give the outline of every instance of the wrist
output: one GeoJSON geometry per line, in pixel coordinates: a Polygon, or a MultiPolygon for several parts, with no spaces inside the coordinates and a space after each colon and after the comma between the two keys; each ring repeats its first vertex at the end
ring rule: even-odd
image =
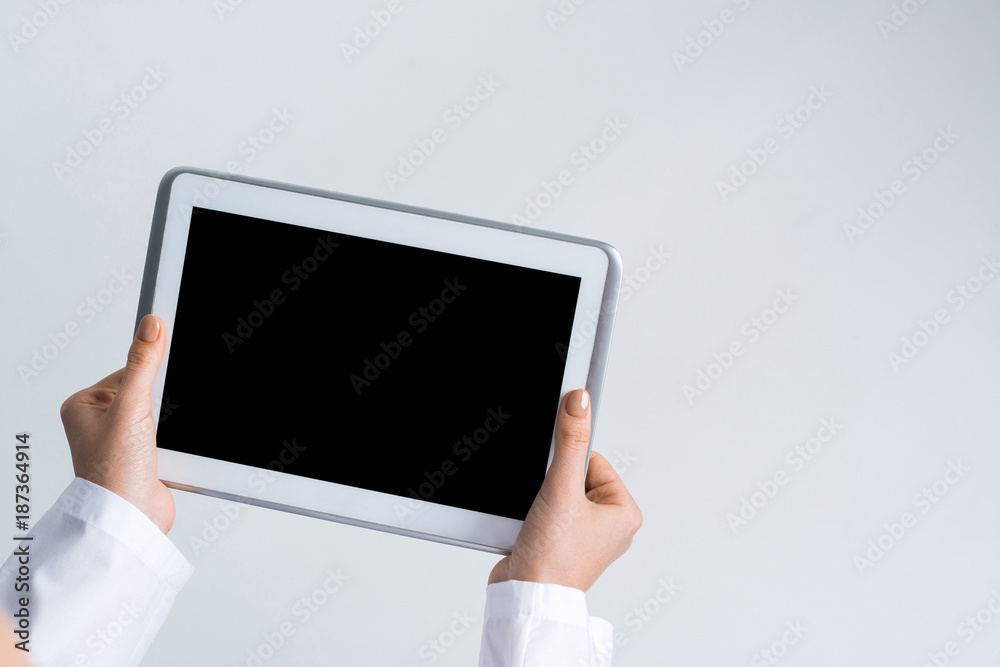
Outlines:
{"type": "Polygon", "coordinates": [[[594,582],[577,573],[564,571],[556,568],[533,567],[529,568],[510,568],[508,559],[504,559],[492,570],[488,579],[488,585],[510,581],[556,585],[586,592],[594,582]]]}
{"type": "Polygon", "coordinates": [[[130,504],[140,512],[160,530],[164,535],[168,534],[174,522],[175,510],[172,496],[166,486],[157,480],[151,485],[137,485],[134,481],[120,479],[104,475],[98,475],[91,477],[83,475],[78,476],[106,490],[130,504]]]}

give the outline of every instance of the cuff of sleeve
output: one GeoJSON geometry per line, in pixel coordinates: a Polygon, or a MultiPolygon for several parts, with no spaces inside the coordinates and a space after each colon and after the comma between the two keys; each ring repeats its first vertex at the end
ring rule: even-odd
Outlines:
{"type": "MultiPolygon", "coordinates": [[[[559,622],[577,626],[586,627],[592,620],[588,613],[584,591],[556,584],[546,584],[512,580],[488,585],[485,613],[486,617],[497,616],[522,616],[529,615],[551,619],[559,622]]],[[[610,627],[612,625],[601,619],[592,619],[610,627]]]]}
{"type": "Polygon", "coordinates": [[[160,577],[175,591],[180,590],[194,572],[194,567],[169,539],[150,519],[131,503],[112,492],[87,480],[77,477],[56,501],[54,509],[85,522],[106,533],[136,554],[146,566],[160,577]]]}
{"type": "Polygon", "coordinates": [[[595,645],[601,653],[609,657],[613,654],[614,646],[614,624],[602,618],[595,617],[591,617],[591,631],[593,640],[595,645]]]}

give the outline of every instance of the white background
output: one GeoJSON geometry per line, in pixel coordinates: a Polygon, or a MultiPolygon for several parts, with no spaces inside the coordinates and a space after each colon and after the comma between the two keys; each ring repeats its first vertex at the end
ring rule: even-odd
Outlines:
{"type": "MultiPolygon", "coordinates": [[[[618,665],[752,665],[796,620],[809,631],[779,660],[781,665],[919,665],[954,640],[960,666],[1000,665],[1000,618],[969,637],[958,626],[1000,590],[1000,486],[997,475],[1000,332],[1000,281],[988,282],[962,309],[948,294],[1000,251],[997,205],[999,6],[986,0],[926,1],[899,29],[883,34],[894,8],[890,1],[590,2],[552,28],[556,0],[481,3],[402,0],[403,10],[349,62],[340,49],[386,3],[244,2],[229,13],[203,2],[68,2],[24,44],[9,41],[42,4],[11,0],[2,9],[3,148],[0,259],[4,299],[0,375],[3,439],[25,429],[33,433],[35,512],[51,503],[73,474],[57,408],[65,397],[121,367],[130,340],[156,187],[163,172],[179,164],[221,169],[231,160],[250,175],[506,221],[566,168],[575,179],[531,224],[611,242],[641,288],[623,295],[596,447],[619,465],[646,518],[633,547],[589,592],[590,606],[621,632],[618,665]],[[405,182],[390,190],[384,174],[438,126],[448,137],[405,182]],[[898,178],[907,190],[852,244],[845,228],[898,178]],[[860,571],[855,559],[907,510],[917,521],[878,561],[860,571]],[[735,533],[726,517],[779,470],[788,481],[735,533]],[[724,201],[717,186],[770,137],[780,148],[724,201]],[[894,369],[888,358],[940,308],[949,319],[912,359],[894,369]],[[36,376],[23,380],[18,370],[70,321],[81,330],[36,376]],[[799,472],[785,454],[815,434],[824,417],[844,426],[799,472]],[[795,305],[754,342],[740,328],[772,304],[777,290],[791,290],[795,305]],[[501,84],[458,129],[444,122],[446,109],[474,92],[481,76],[501,84]],[[746,350],[693,402],[682,393],[735,340],[746,350]],[[903,164],[930,145],[941,127],[960,137],[914,182],[903,164]],[[619,119],[626,129],[582,172],[572,155],[599,134],[607,119],[619,119]],[[950,459],[970,468],[925,514],[912,499],[948,470],[950,459]],[[113,128],[79,165],[58,177],[53,166],[107,118],[113,128]],[[135,277],[91,322],[76,307],[106,287],[115,269],[135,277]],[[805,103],[813,86],[833,94],[788,138],[775,123],[805,103]],[[735,17],[689,64],[674,60],[725,8],[735,17]],[[147,66],[166,73],[124,119],[111,105],[142,83],[147,66]],[[276,108],[294,117],[252,160],[244,142],[267,126],[276,108]],[[661,246],[672,258],[655,272],[642,268],[661,246]],[[682,589],[664,605],[655,596],[669,578],[682,589]]],[[[245,665],[263,635],[292,619],[297,633],[265,665],[441,665],[475,664],[486,581],[494,556],[243,506],[237,518],[197,555],[191,541],[222,515],[219,501],[177,492],[178,519],[171,537],[198,568],[143,664],[245,665]],[[305,625],[291,615],[294,603],[322,585],[329,567],[351,578],[305,625]],[[443,655],[426,652],[459,612],[477,620],[443,655]]],[[[0,498],[10,498],[12,474],[0,474],[0,498]]],[[[322,331],[311,342],[323,354],[322,331]]]]}

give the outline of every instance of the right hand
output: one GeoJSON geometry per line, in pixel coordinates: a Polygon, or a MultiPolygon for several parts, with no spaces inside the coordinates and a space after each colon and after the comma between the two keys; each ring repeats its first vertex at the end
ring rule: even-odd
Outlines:
{"type": "Polygon", "coordinates": [[[590,401],[586,390],[575,390],[564,396],[556,422],[553,461],[517,538],[511,554],[499,561],[490,574],[489,584],[512,580],[559,584],[586,591],[613,561],[627,551],[642,522],[641,512],[614,468],[600,453],[592,452],[585,477],[584,473],[590,436],[590,401]]]}

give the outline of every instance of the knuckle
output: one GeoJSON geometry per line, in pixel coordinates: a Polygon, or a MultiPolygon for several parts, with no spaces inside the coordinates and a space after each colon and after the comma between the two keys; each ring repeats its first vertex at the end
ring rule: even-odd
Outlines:
{"type": "Polygon", "coordinates": [[[60,407],[60,414],[61,420],[65,423],[72,419],[76,406],[76,402],[77,394],[73,394],[62,403],[60,407]]]}
{"type": "Polygon", "coordinates": [[[636,504],[633,502],[622,508],[621,526],[630,538],[638,532],[643,522],[643,517],[641,512],[636,504]]]}
{"type": "Polygon", "coordinates": [[[643,515],[641,511],[637,505],[633,505],[633,509],[631,513],[631,521],[632,533],[635,534],[640,529],[643,524],[643,515]]]}
{"type": "Polygon", "coordinates": [[[127,357],[127,366],[132,367],[137,367],[141,368],[151,365],[155,360],[155,356],[152,350],[144,346],[134,346],[129,351],[127,357]]]}
{"type": "Polygon", "coordinates": [[[590,439],[590,432],[586,425],[575,423],[564,424],[560,428],[559,435],[561,442],[565,445],[577,450],[585,451],[588,448],[590,439]]]}
{"type": "Polygon", "coordinates": [[[64,401],[62,405],[59,406],[59,417],[65,422],[70,416],[73,412],[73,398],[77,395],[73,393],[73,396],[71,396],[64,401]]]}

